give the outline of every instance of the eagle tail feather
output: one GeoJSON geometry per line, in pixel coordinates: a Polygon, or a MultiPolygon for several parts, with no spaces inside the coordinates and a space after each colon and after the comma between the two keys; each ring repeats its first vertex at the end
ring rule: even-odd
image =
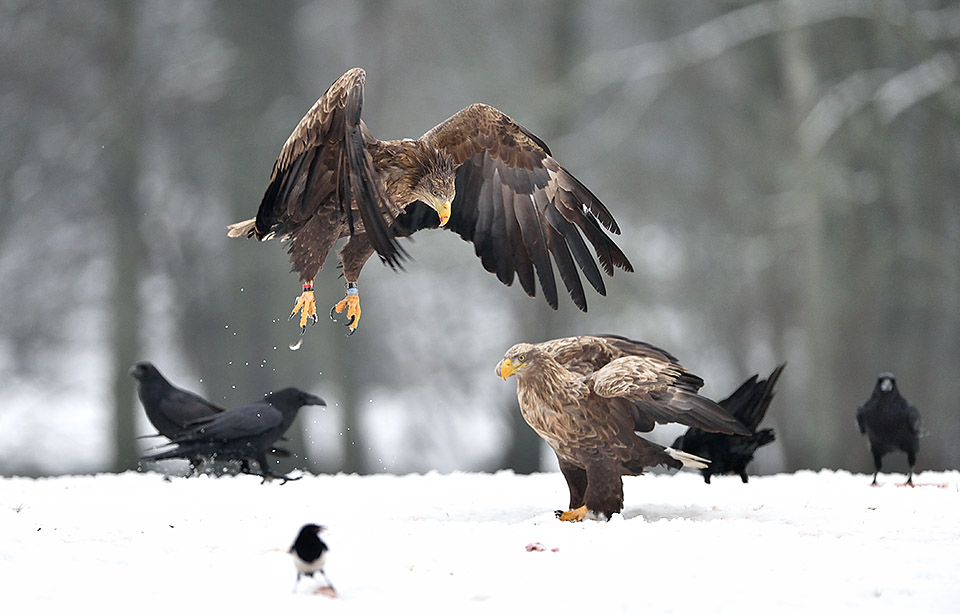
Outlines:
{"type": "Polygon", "coordinates": [[[702,457],[681,451],[676,450],[667,446],[664,451],[674,459],[680,461],[683,465],[685,467],[697,469],[706,469],[711,461],[702,457]]]}
{"type": "Polygon", "coordinates": [[[241,237],[253,237],[255,230],[256,218],[250,218],[250,219],[238,222],[227,226],[228,232],[228,237],[234,238],[241,237]]]}

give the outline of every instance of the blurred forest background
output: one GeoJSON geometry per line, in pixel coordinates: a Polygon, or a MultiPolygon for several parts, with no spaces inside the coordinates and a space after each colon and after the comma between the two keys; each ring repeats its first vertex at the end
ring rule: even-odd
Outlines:
{"type": "MultiPolygon", "coordinates": [[[[464,2],[413,0],[223,2],[192,0],[65,2],[0,1],[0,474],[36,475],[135,468],[149,431],[127,370],[136,360],[149,359],[174,383],[232,407],[293,384],[325,397],[328,408],[305,408],[291,433],[310,471],[388,472],[514,469],[520,473],[551,468],[556,463],[518,416],[514,382],[498,380],[493,367],[513,342],[610,331],[663,346],[708,382],[703,393],[720,399],[747,377],[789,362],[766,421],[779,435],[751,467],[757,474],[821,467],[871,471],[871,461],[853,418],[881,372],[889,369],[925,419],[918,469],[960,468],[960,3],[931,0],[593,1],[564,0],[464,2]],[[414,260],[399,274],[371,259],[362,276],[364,319],[354,338],[322,317],[297,353],[287,349],[299,331],[286,317],[300,288],[281,244],[226,239],[225,225],[255,214],[279,149],[299,119],[331,82],[354,65],[368,70],[364,119],[379,138],[415,137],[475,100],[495,105],[548,142],[557,158],[607,204],[624,230],[618,242],[638,270],[609,280],[607,298],[589,294],[590,312],[583,315],[567,299],[556,312],[484,271],[471,246],[449,232],[419,233],[408,246],[414,260]]],[[[333,258],[316,283],[320,312],[343,296],[333,258]]],[[[906,467],[901,455],[886,462],[891,470],[906,467]]]]}

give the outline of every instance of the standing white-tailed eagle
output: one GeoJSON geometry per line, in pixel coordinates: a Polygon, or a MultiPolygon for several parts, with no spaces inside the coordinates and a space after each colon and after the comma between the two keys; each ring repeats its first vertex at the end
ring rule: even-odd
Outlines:
{"type": "Polygon", "coordinates": [[[256,217],[229,226],[229,236],[288,240],[292,270],[298,273],[304,287],[290,317],[300,313],[301,333],[309,320],[318,321],[312,283],[337,239],[349,238],[339,253],[347,294],[329,313],[346,311],[350,333],[355,331],[361,315],[357,283],[362,267],[373,253],[395,269],[407,255],[397,239],[422,229],[444,227],[473,243],[484,267],[510,286],[516,275],[527,294],[535,297],[537,277],[548,305],[557,309],[557,286],[550,257],[576,306],[586,312],[587,304],[577,267],[599,294],[606,295],[600,269],[612,276],[615,267],[632,272],[628,259],[603,230],[619,235],[620,229],[609,211],[591,192],[556,161],[543,141],[494,107],[472,104],[416,139],[380,141],[371,134],[361,118],[365,72],[356,67],[337,79],[301,120],[281,150],[256,217]],[[599,267],[586,243],[592,244],[599,267]]]}
{"type": "Polygon", "coordinates": [[[652,430],[656,423],[676,422],[708,431],[745,435],[750,432],[712,400],[696,394],[703,384],[702,379],[684,369],[671,354],[648,344],[610,335],[561,338],[537,344],[521,343],[510,348],[496,367],[496,374],[504,379],[512,375],[517,377],[517,394],[521,412],[525,420],[555,451],[570,493],[569,510],[558,514],[561,520],[581,520],[589,514],[607,519],[623,509],[622,475],[640,475],[646,467],[658,465],[704,468],[708,460],[650,442],[638,435],[652,430]]]}

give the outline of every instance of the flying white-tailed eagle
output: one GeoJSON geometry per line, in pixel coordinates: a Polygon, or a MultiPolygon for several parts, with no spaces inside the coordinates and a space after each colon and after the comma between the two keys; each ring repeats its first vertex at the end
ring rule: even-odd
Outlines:
{"type": "Polygon", "coordinates": [[[336,80],[301,120],[281,150],[256,217],[229,226],[229,236],[288,240],[292,270],[298,273],[304,288],[290,317],[300,313],[301,334],[309,320],[318,321],[312,283],[337,239],[348,238],[339,254],[347,294],[329,313],[346,311],[350,333],[355,331],[361,315],[357,282],[364,263],[375,253],[389,266],[397,268],[407,256],[397,239],[427,228],[445,227],[472,243],[485,268],[508,286],[517,277],[527,294],[535,297],[537,280],[550,307],[557,309],[557,288],[553,265],[575,304],[584,312],[588,308],[577,267],[600,295],[607,293],[599,269],[612,276],[615,267],[632,272],[632,265],[603,229],[617,235],[621,232],[611,213],[589,190],[556,161],[543,141],[494,107],[482,104],[470,105],[416,139],[382,141],[375,138],[361,119],[365,72],[355,67],[336,80]]]}

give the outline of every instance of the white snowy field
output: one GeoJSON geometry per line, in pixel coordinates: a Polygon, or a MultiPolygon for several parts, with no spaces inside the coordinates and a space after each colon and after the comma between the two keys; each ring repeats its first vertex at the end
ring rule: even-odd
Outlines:
{"type": "Polygon", "coordinates": [[[719,477],[707,486],[697,473],[664,474],[625,478],[626,509],[609,522],[560,523],[552,513],[567,503],[565,482],[558,472],[521,477],[510,473],[389,476],[309,475],[296,482],[262,484],[253,476],[166,479],[155,473],[0,480],[0,602],[5,612],[66,611],[95,607],[100,611],[255,612],[462,612],[466,611],[737,612],[956,612],[960,601],[960,472],[925,472],[916,477],[917,488],[899,487],[902,475],[881,475],[882,486],[871,489],[869,476],[827,471],[753,477],[746,486],[736,477],[719,477]],[[336,600],[310,593],[314,585],[307,577],[294,594],[295,571],[286,551],[303,523],[325,523],[329,554],[326,572],[341,595],[336,600]]]}

